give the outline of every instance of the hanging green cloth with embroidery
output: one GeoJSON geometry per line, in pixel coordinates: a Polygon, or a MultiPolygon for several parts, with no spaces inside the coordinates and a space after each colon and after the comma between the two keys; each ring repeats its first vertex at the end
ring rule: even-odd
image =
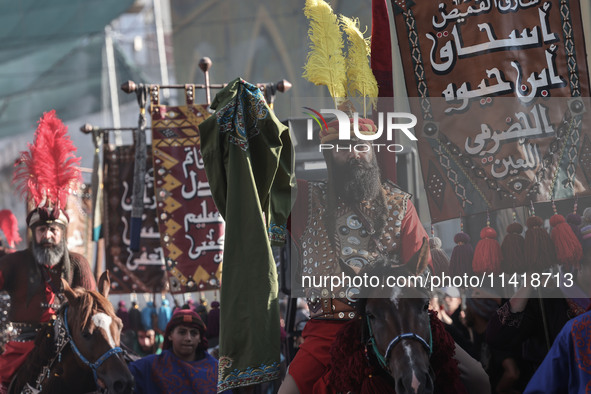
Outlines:
{"type": "Polygon", "coordinates": [[[285,227],[292,205],[291,193],[295,188],[293,148],[287,127],[280,122],[269,108],[257,87],[239,78],[231,82],[217,94],[211,106],[217,112],[199,125],[202,155],[213,198],[226,223],[220,310],[220,351],[218,391],[270,381],[279,377],[280,339],[277,272],[271,245],[282,245],[285,238],[285,227]]]}

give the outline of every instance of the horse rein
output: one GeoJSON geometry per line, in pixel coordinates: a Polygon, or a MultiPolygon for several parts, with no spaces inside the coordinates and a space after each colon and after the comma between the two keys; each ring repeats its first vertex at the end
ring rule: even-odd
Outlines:
{"type": "Polygon", "coordinates": [[[404,339],[412,339],[418,341],[429,353],[430,357],[433,351],[431,326],[429,322],[429,340],[428,344],[427,341],[416,333],[405,333],[398,335],[391,340],[387,348],[385,356],[381,354],[377,346],[370,321],[369,316],[366,316],[366,320],[369,331],[369,338],[367,342],[375,354],[382,369],[389,371],[389,367],[388,362],[394,347],[404,339]]]}
{"type": "Polygon", "coordinates": [[[64,305],[63,319],[58,313],[54,321],[55,340],[57,350],[56,354],[47,365],[43,367],[42,371],[36,380],[36,388],[33,388],[27,383],[23,389],[23,393],[39,393],[42,389],[42,384],[50,375],[50,371],[55,361],[61,362],[62,351],[69,342],[73,351],[84,364],[92,370],[95,383],[98,387],[97,380],[97,370],[103,362],[111,356],[115,354],[123,352],[122,348],[116,347],[110,349],[100,357],[95,363],[91,363],[83,356],[73,340],[68,327],[67,320],[67,312],[68,306],[64,305]]]}

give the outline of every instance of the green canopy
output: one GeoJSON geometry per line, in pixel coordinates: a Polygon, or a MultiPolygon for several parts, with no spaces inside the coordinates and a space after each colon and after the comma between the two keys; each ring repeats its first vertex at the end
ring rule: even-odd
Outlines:
{"type": "MultiPolygon", "coordinates": [[[[45,111],[55,109],[59,117],[65,121],[98,111],[106,100],[102,98],[107,76],[103,58],[105,38],[104,30],[106,25],[130,8],[134,0],[54,0],[43,2],[36,0],[20,0],[2,3],[0,9],[0,138],[34,130],[36,122],[45,111]]],[[[129,78],[141,83],[142,77],[126,60],[124,55],[115,47],[117,86],[129,78]]],[[[135,96],[120,94],[120,102],[133,100],[135,96]]]]}

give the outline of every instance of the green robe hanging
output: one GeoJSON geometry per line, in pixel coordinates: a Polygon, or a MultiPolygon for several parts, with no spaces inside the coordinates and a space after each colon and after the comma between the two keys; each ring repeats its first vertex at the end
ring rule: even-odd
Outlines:
{"type": "Polygon", "coordinates": [[[218,391],[265,382],[279,377],[280,339],[277,271],[271,248],[272,244],[283,245],[285,237],[285,225],[292,206],[292,191],[295,187],[293,150],[287,127],[281,123],[267,105],[259,89],[238,77],[218,93],[211,106],[217,112],[199,126],[202,156],[214,200],[220,213],[226,221],[221,296],[219,377],[218,391]]]}

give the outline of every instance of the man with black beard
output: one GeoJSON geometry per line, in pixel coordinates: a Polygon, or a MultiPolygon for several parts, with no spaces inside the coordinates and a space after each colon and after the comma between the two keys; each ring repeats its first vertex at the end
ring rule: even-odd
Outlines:
{"type": "Polygon", "coordinates": [[[88,262],[82,255],[68,251],[66,241],[68,218],[64,211],[58,209],[36,208],[27,216],[27,223],[32,233],[32,242],[29,249],[6,255],[0,259],[0,291],[7,291],[11,298],[10,308],[8,315],[14,329],[15,334],[6,345],[5,350],[0,356],[0,394],[7,387],[11,378],[33,347],[33,340],[38,329],[51,321],[63,299],[63,289],[62,278],[68,281],[71,287],[79,286],[93,290],[97,287],[88,262]]]}
{"type": "MultiPolygon", "coordinates": [[[[315,278],[341,276],[342,271],[339,260],[357,272],[367,265],[383,258],[393,264],[405,264],[421,248],[424,238],[429,238],[408,195],[391,181],[382,181],[375,153],[371,145],[358,139],[351,133],[351,140],[334,143],[338,136],[338,128],[329,122],[327,130],[321,130],[320,139],[322,144],[332,143],[335,148],[323,151],[328,173],[327,182],[312,182],[298,181],[298,194],[291,216],[290,232],[299,252],[299,264],[304,275],[315,278]]],[[[330,280],[326,287],[305,287],[311,319],[307,323],[302,334],[304,341],[288,368],[288,372],[279,390],[279,394],[327,393],[336,390],[330,385],[331,361],[331,346],[346,323],[356,318],[355,299],[348,292],[347,285],[330,289],[330,280]]],[[[480,364],[455,344],[452,350],[438,356],[439,361],[455,379],[459,376],[460,380],[448,381],[447,389],[457,393],[462,392],[485,394],[490,393],[488,377],[480,364]]],[[[361,134],[370,135],[378,130],[372,120],[360,118],[357,126],[361,134]]],[[[432,336],[434,347],[443,342],[454,340],[442,330],[432,336]]],[[[428,264],[432,267],[430,254],[428,264]]]]}
{"type": "MultiPolygon", "coordinates": [[[[352,136],[351,140],[335,142],[338,137],[338,127],[333,123],[320,133],[321,144],[333,143],[333,149],[323,150],[328,172],[327,182],[312,182],[298,181],[298,196],[291,214],[291,235],[299,250],[299,262],[304,275],[311,277],[341,276],[340,260],[357,272],[366,265],[385,257],[394,263],[409,261],[412,255],[420,249],[424,237],[428,236],[420,221],[408,194],[389,181],[382,182],[375,154],[371,145],[352,136]]],[[[336,337],[337,332],[349,321],[356,317],[354,301],[347,293],[347,286],[338,288],[314,287],[305,289],[311,317],[303,332],[304,342],[289,367],[288,373],[280,389],[279,393],[313,393],[315,383],[325,384],[330,366],[330,348],[336,337]]],[[[377,128],[370,119],[358,119],[359,132],[366,135],[374,134],[377,128]]]]}

